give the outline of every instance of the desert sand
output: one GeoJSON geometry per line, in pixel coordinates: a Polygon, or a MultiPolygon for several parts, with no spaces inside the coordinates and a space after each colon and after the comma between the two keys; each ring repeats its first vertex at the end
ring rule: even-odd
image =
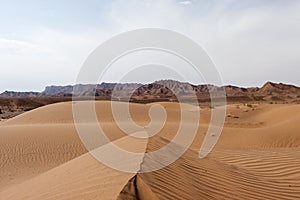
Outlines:
{"type": "MultiPolygon", "coordinates": [[[[196,138],[191,146],[180,158],[170,165],[160,170],[148,173],[125,173],[109,168],[95,159],[86,149],[79,138],[73,122],[72,109],[72,102],[66,102],[46,106],[30,111],[8,120],[0,123],[0,200],[17,200],[26,199],[31,200],[106,199],[224,199],[300,199],[300,105],[294,104],[254,104],[248,105],[240,104],[228,105],[225,125],[221,136],[217,144],[211,153],[203,159],[198,158],[198,152],[206,133],[210,120],[211,108],[205,108],[201,109],[200,123],[196,138]]],[[[108,101],[97,101],[96,106],[98,119],[110,140],[115,144],[131,152],[151,152],[165,146],[174,136],[179,126],[180,116],[179,103],[158,103],[165,108],[168,116],[165,126],[159,133],[148,140],[134,138],[122,132],[114,121],[108,101]]],[[[150,121],[148,114],[149,108],[154,104],[130,104],[130,111],[133,121],[142,126],[146,126],[150,121]]],[[[149,167],[151,161],[160,159],[145,155],[141,161],[140,169],[149,167]]],[[[90,120],[84,122],[88,126],[90,120]]]]}

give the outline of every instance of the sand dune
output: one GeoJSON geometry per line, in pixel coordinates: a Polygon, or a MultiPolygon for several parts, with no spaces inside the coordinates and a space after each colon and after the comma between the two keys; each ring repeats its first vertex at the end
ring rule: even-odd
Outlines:
{"type": "MultiPolygon", "coordinates": [[[[201,117],[197,136],[187,152],[174,163],[163,169],[154,172],[142,174],[137,173],[124,173],[111,169],[95,160],[87,151],[80,140],[73,123],[72,108],[72,102],[67,102],[46,106],[30,111],[4,122],[0,122],[0,199],[6,200],[11,199],[106,199],[300,199],[300,105],[229,105],[224,129],[219,141],[211,154],[203,159],[198,159],[198,152],[210,121],[210,109],[206,108],[201,110],[201,117]]],[[[179,126],[180,114],[179,105],[175,103],[159,103],[165,108],[168,115],[167,121],[163,129],[148,141],[137,139],[127,136],[114,122],[109,102],[96,102],[97,116],[109,139],[122,148],[132,152],[150,152],[165,146],[174,136],[179,126]]],[[[152,104],[130,104],[131,119],[141,126],[146,126],[150,121],[148,112],[152,104]]],[[[142,158],[140,168],[145,169],[160,159],[146,155],[142,158]]],[[[83,124],[89,127],[89,121],[87,117],[83,124]]],[[[190,105],[189,109],[192,113],[195,107],[190,105]]]]}
{"type": "Polygon", "coordinates": [[[0,125],[0,138],[1,136],[0,145],[1,167],[0,172],[1,176],[0,183],[0,191],[12,184],[18,183],[66,162],[86,152],[85,148],[81,143],[78,136],[75,133],[74,127],[70,125],[63,125],[59,124],[55,125],[51,124],[46,126],[40,125],[4,126],[0,125]]]}
{"type": "MultiPolygon", "coordinates": [[[[281,150],[283,149],[261,151],[257,150],[249,151],[250,150],[222,149],[217,149],[205,159],[198,159],[198,151],[189,150],[179,159],[174,163],[167,167],[158,171],[138,175],[150,188],[159,199],[299,199],[300,189],[300,178],[299,157],[300,149],[281,150]]],[[[157,138],[148,143],[149,150],[154,146],[161,145],[165,145],[166,140],[157,138]]],[[[145,157],[142,167],[148,167],[148,162],[152,164],[153,160],[159,160],[159,158],[151,157],[145,157]]]]}
{"type": "MultiPolygon", "coordinates": [[[[86,199],[117,199],[118,196],[123,187],[135,174],[121,172],[110,168],[100,163],[96,160],[88,153],[87,153],[62,165],[29,180],[11,187],[0,194],[0,197],[4,199],[30,199],[34,200],[41,199],[79,199],[77,200],[86,199]]],[[[114,142],[117,145],[121,146],[127,144],[128,151],[145,152],[146,144],[148,144],[128,136],[119,139],[114,142]]]]}

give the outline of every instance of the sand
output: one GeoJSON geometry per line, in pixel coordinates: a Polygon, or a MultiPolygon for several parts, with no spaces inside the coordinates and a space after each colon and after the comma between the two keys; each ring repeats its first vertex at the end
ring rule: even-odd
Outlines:
{"type": "MultiPolygon", "coordinates": [[[[26,199],[30,200],[51,199],[178,199],[300,199],[300,105],[277,104],[245,105],[229,105],[224,129],[218,143],[210,154],[205,159],[199,159],[198,152],[210,121],[210,108],[201,108],[201,118],[197,135],[193,143],[185,153],[175,162],[163,169],[149,173],[126,173],[115,170],[97,161],[86,149],[80,140],[73,123],[72,110],[72,102],[67,102],[50,105],[33,110],[6,121],[0,123],[0,199],[9,200],[26,199]]],[[[110,107],[110,102],[102,101],[96,103],[97,115],[108,137],[117,145],[131,152],[152,152],[166,145],[174,136],[179,126],[180,114],[179,105],[175,103],[159,103],[165,108],[168,115],[167,121],[164,127],[159,133],[148,140],[140,139],[135,139],[122,132],[114,122],[110,107]]],[[[139,125],[146,126],[150,121],[148,111],[152,104],[130,104],[131,119],[139,125]]],[[[140,161],[139,169],[145,169],[160,159],[145,154],[140,161]]],[[[88,118],[83,123],[89,127],[88,118]]],[[[190,106],[190,111],[196,108],[190,106]]]]}

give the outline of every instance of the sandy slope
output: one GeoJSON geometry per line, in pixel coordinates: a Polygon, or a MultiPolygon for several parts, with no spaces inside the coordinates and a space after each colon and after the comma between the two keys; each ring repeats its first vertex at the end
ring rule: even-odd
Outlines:
{"type": "MultiPolygon", "coordinates": [[[[210,118],[210,109],[201,109],[201,121],[196,139],[188,151],[174,163],[167,167],[158,171],[145,174],[123,173],[109,168],[95,160],[86,150],[80,141],[75,129],[72,118],[71,103],[60,103],[37,109],[16,117],[0,124],[0,199],[118,199],[181,199],[300,199],[300,105],[228,105],[228,114],[223,132],[220,139],[213,152],[205,159],[198,159],[198,150],[205,135],[210,118]]],[[[109,102],[96,102],[97,115],[109,138],[124,149],[135,152],[154,151],[166,145],[173,137],[177,130],[180,117],[179,106],[175,103],[160,103],[167,110],[168,118],[164,128],[148,141],[130,139],[114,123],[109,102]]],[[[130,104],[131,119],[141,126],[146,126],[150,121],[148,111],[151,105],[130,104]]],[[[145,155],[141,161],[141,168],[148,168],[151,159],[155,161],[160,159],[145,155]]],[[[89,126],[88,118],[84,123],[89,126]]],[[[189,111],[194,112],[192,105],[189,111]]]]}
{"type": "MultiPolygon", "coordinates": [[[[96,160],[88,153],[85,154],[49,171],[22,183],[14,186],[6,190],[0,194],[0,198],[7,199],[47,199],[51,200],[62,199],[79,199],[77,200],[86,199],[116,199],[123,187],[135,174],[133,173],[124,173],[110,168],[100,163],[96,160]]],[[[127,149],[134,152],[145,152],[147,141],[138,140],[128,136],[116,140],[114,143],[119,146],[127,144],[127,149]]],[[[130,161],[126,162],[130,164],[130,161]]]]}
{"type": "MultiPolygon", "coordinates": [[[[266,150],[262,151],[256,150],[248,151],[250,150],[222,149],[218,149],[204,159],[198,159],[198,151],[189,150],[179,159],[169,166],[161,170],[150,173],[138,175],[148,186],[159,199],[275,199],[299,199],[300,195],[300,173],[299,162],[300,148],[295,149],[286,149],[266,150]]],[[[166,144],[167,140],[157,138],[149,142],[148,147],[150,149],[154,146],[166,144]]],[[[151,160],[159,160],[159,158],[145,156],[142,167],[147,168],[151,160]]]]}
{"type": "Polygon", "coordinates": [[[0,126],[0,161],[1,159],[0,166],[0,191],[12,184],[25,180],[59,165],[80,155],[86,152],[78,137],[75,133],[74,127],[70,125],[57,124],[57,125],[50,124],[46,126],[40,125],[32,125],[15,126],[0,126]]]}

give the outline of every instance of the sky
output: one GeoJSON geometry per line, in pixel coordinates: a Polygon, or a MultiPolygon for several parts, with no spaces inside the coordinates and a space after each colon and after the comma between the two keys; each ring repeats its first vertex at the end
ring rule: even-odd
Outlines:
{"type": "MultiPolygon", "coordinates": [[[[56,0],[48,1],[30,0],[24,1],[20,0],[0,1],[0,92],[7,90],[24,91],[42,91],[46,85],[63,85],[74,84],[81,67],[91,52],[103,42],[120,33],[141,28],[162,28],[176,31],[187,36],[199,44],[213,61],[222,78],[224,85],[228,84],[240,86],[261,86],[267,81],[282,82],[300,85],[300,26],[300,0],[294,0],[176,0],[56,0]]],[[[136,73],[139,78],[135,80],[133,75],[128,81],[138,82],[149,81],[156,79],[172,78],[172,73],[165,72],[156,76],[149,76],[141,70],[137,70],[136,73]]],[[[117,81],[116,73],[111,73],[106,78],[109,82],[117,81]]],[[[194,84],[200,84],[203,80],[193,81],[194,84]]]]}

